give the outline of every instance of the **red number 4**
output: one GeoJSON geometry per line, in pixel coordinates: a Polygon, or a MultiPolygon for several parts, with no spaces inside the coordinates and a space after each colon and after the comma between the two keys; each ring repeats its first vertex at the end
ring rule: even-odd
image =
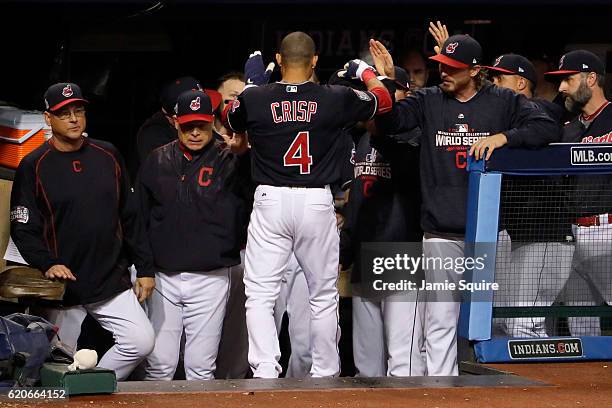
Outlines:
{"type": "Polygon", "coordinates": [[[300,166],[300,174],[309,174],[312,163],[312,156],[309,155],[309,131],[299,132],[298,134],[285,154],[283,158],[284,162],[284,166],[300,166]]]}

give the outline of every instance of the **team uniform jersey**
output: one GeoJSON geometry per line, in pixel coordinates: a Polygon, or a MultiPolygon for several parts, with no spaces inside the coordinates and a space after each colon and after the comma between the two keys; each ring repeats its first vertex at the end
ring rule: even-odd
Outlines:
{"type": "Polygon", "coordinates": [[[248,88],[242,93],[227,114],[227,122],[232,131],[240,133],[248,130],[249,141],[252,147],[252,178],[258,184],[276,186],[321,187],[337,181],[341,176],[338,164],[340,160],[341,130],[349,123],[367,120],[373,117],[377,110],[377,99],[372,93],[355,90],[346,87],[321,85],[310,82],[295,84],[278,82],[259,87],[248,88]]]}
{"type": "Polygon", "coordinates": [[[425,232],[464,235],[468,174],[466,170],[469,146],[480,139],[503,132],[508,140],[508,146],[537,147],[559,140],[559,127],[548,115],[523,96],[487,83],[469,100],[462,102],[446,94],[438,86],[418,90],[414,95],[394,104],[392,112],[376,117],[377,128],[384,134],[392,134],[417,127],[421,127],[421,184],[423,199],[421,226],[425,232]]]}
{"type": "Polygon", "coordinates": [[[182,149],[177,140],[152,152],[142,166],[136,188],[140,209],[139,215],[145,227],[153,255],[156,270],[161,272],[208,271],[240,264],[240,248],[245,236],[247,212],[244,188],[248,181],[248,157],[239,158],[213,140],[196,155],[182,149]]]}
{"type": "Polygon", "coordinates": [[[54,148],[51,141],[44,144],[26,156],[21,162],[16,172],[11,197],[11,235],[23,257],[32,266],[44,272],[54,265],[66,265],[76,277],[76,281],[68,280],[64,297],[64,305],[88,304],[104,300],[131,287],[128,267],[135,262],[139,277],[154,276],[149,253],[137,224],[132,194],[129,187],[128,175],[121,157],[113,145],[86,137],[81,148],[73,152],[60,152],[54,148]]]}
{"type": "MultiPolygon", "coordinates": [[[[571,210],[579,217],[588,216],[608,213],[612,211],[612,197],[609,192],[612,187],[612,175],[591,175],[569,178],[575,182],[571,201],[576,206],[571,210]]],[[[562,139],[564,142],[579,143],[597,143],[608,144],[612,143],[612,104],[608,102],[601,109],[586,120],[581,114],[564,126],[562,139]]]]}
{"type": "Polygon", "coordinates": [[[354,171],[354,178],[351,185],[345,224],[341,236],[341,262],[344,268],[354,264],[350,280],[354,283],[361,281],[359,255],[362,242],[391,242],[418,241],[422,233],[416,221],[419,207],[418,180],[417,172],[418,166],[418,148],[410,144],[401,142],[396,138],[373,138],[368,131],[353,131],[355,142],[354,152],[350,160],[354,171]]]}

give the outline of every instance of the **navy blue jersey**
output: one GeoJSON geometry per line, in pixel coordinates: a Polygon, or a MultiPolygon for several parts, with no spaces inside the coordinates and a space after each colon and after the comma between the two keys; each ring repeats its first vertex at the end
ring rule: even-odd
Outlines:
{"type": "Polygon", "coordinates": [[[351,184],[345,225],[341,235],[341,264],[346,267],[353,263],[352,282],[360,282],[360,250],[362,242],[397,242],[418,240],[422,234],[418,224],[420,204],[420,197],[418,181],[418,147],[406,142],[400,137],[393,136],[388,138],[372,138],[369,132],[357,129],[352,132],[355,143],[355,147],[350,159],[354,170],[354,177],[351,184]]]}
{"type": "Polygon", "coordinates": [[[131,287],[128,266],[135,262],[139,277],[154,276],[151,256],[142,229],[138,227],[134,197],[130,190],[128,175],[122,158],[114,146],[109,143],[85,137],[81,149],[71,152],[60,152],[48,141],[26,156],[21,162],[16,172],[11,195],[11,235],[23,257],[30,265],[44,272],[54,265],[66,265],[78,280],[67,282],[63,303],[68,306],[92,303],[107,299],[131,287]]]}
{"type": "Polygon", "coordinates": [[[421,224],[424,232],[461,235],[465,233],[468,175],[466,171],[468,151],[471,145],[480,139],[503,132],[506,136],[510,147],[537,147],[560,140],[560,127],[541,109],[522,95],[487,83],[470,100],[462,102],[447,94],[438,87],[426,88],[416,91],[414,95],[394,104],[392,112],[377,116],[376,125],[383,134],[393,134],[417,127],[421,127],[421,185],[423,201],[421,224]]]}
{"type": "Polygon", "coordinates": [[[240,263],[240,247],[246,234],[248,183],[248,156],[239,158],[233,154],[218,141],[212,141],[195,155],[181,149],[180,141],[176,140],[153,151],[143,163],[136,185],[137,198],[140,204],[139,213],[141,224],[145,227],[156,270],[163,272],[190,271],[208,271],[240,263]]]}
{"type": "Polygon", "coordinates": [[[240,95],[227,115],[227,122],[233,132],[247,132],[252,149],[252,176],[255,183],[278,186],[320,187],[337,181],[340,177],[341,134],[343,128],[352,123],[372,119],[377,109],[377,98],[371,93],[340,86],[319,85],[311,82],[296,84],[278,82],[264,86],[248,88],[240,95]]]}

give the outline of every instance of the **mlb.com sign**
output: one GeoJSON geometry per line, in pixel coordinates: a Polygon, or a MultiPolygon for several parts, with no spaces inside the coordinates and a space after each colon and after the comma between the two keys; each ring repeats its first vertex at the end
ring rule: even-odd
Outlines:
{"type": "Polygon", "coordinates": [[[509,355],[511,359],[536,359],[559,358],[583,357],[583,351],[581,339],[577,338],[567,338],[563,339],[541,339],[519,340],[508,340],[509,355]]]}
{"type": "Polygon", "coordinates": [[[574,165],[612,165],[612,144],[607,146],[571,147],[571,164],[574,165]]]}

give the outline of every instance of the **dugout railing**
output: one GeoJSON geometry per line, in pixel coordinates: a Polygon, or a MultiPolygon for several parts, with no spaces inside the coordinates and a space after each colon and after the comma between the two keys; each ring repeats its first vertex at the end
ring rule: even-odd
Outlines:
{"type": "Polygon", "coordinates": [[[496,150],[488,162],[468,160],[469,183],[466,233],[466,256],[480,256],[495,242],[497,249],[494,254],[487,254],[484,269],[472,269],[468,278],[475,282],[499,282],[499,290],[489,290],[479,294],[477,299],[463,299],[459,323],[459,335],[473,343],[476,360],[480,362],[603,360],[612,359],[611,319],[612,271],[612,145],[578,144],[554,144],[538,150],[505,148],[496,150]]]}

